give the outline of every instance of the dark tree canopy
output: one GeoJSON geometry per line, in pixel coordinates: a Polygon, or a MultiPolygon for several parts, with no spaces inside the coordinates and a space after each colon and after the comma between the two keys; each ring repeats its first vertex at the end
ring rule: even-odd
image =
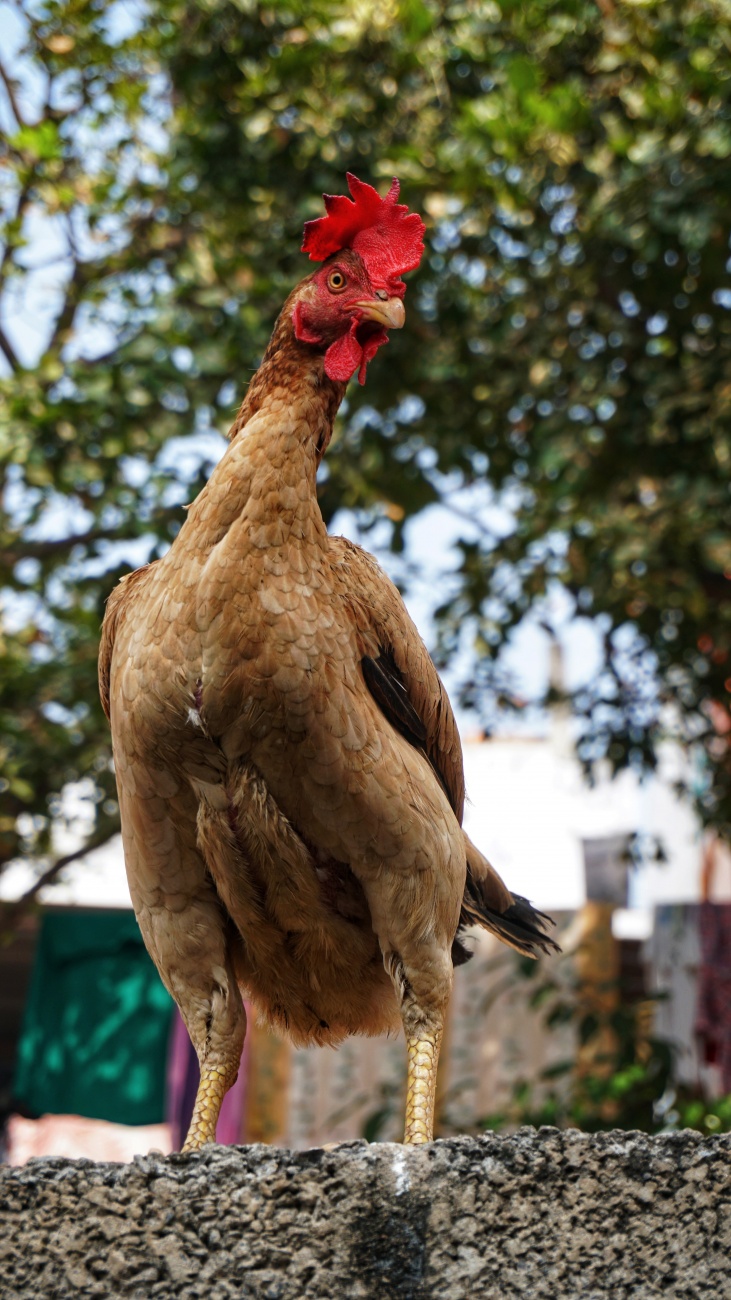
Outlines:
{"type": "Polygon", "coordinates": [[[46,852],[63,785],[90,776],[99,840],[117,828],[108,732],[97,701],[94,660],[104,600],[122,572],[165,549],[211,466],[282,300],[308,267],[299,250],[303,221],[320,213],[322,191],[341,191],[347,168],[382,188],[398,174],[406,200],[427,220],[427,254],[409,289],[407,327],[371,367],[366,388],[352,387],[320,495],[327,519],[344,505],[390,523],[393,548],[402,547],[406,522],[454,488],[487,483],[512,512],[512,531],[500,537],[483,521],[465,521],[459,567],[439,609],[437,657],[443,661],[468,642],[474,650],[463,696],[488,720],[511,700],[498,657],[511,632],[558,582],[604,638],[605,667],[574,699],[583,759],[652,764],[661,737],[673,734],[701,758],[698,804],[708,823],[731,830],[731,770],[725,734],[731,678],[731,274],[731,14],[722,0],[615,2],[373,0],[366,4],[149,0],[144,22],[129,5],[43,0],[25,7],[26,52],[2,69],[0,320],[0,464],[5,486],[0,542],[3,587],[0,860],[46,852]],[[9,313],[51,234],[62,257],[62,288],[40,358],[25,356],[9,313]]]}

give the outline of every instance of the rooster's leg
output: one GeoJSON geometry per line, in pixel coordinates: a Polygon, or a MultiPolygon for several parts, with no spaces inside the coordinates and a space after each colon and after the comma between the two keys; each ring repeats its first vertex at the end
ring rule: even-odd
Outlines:
{"type": "Polygon", "coordinates": [[[198,898],[178,913],[166,913],[158,918],[175,954],[175,964],[162,973],[178,1005],[199,1061],[200,1077],[192,1118],[182,1150],[189,1153],[216,1139],[216,1126],[224,1096],[237,1078],[245,1032],[246,1020],[241,997],[226,947],[220,908],[211,906],[210,901],[198,898]]]}
{"type": "MultiPolygon", "coordinates": [[[[224,1096],[237,1079],[246,1026],[246,1019],[240,994],[228,954],[225,950],[223,934],[211,931],[207,937],[212,949],[219,948],[217,955],[223,958],[220,965],[207,954],[198,971],[188,973],[185,990],[172,986],[199,1061],[200,1079],[190,1125],[182,1150],[189,1153],[216,1139],[216,1127],[224,1096]]],[[[191,909],[185,923],[195,930],[197,918],[191,909]]],[[[220,926],[220,915],[217,911],[216,920],[220,926]]]]}
{"type": "Polygon", "coordinates": [[[404,1144],[419,1144],[433,1140],[434,1115],[438,1060],[442,1033],[441,1027],[431,1032],[422,1030],[421,1034],[407,1039],[408,1060],[407,1067],[407,1085],[404,1144]]]}
{"type": "MultiPolygon", "coordinates": [[[[219,906],[198,898],[176,913],[157,912],[145,919],[145,929],[161,930],[175,961],[160,972],[177,1003],[199,1060],[200,1078],[192,1118],[182,1150],[191,1152],[216,1139],[216,1126],[224,1096],[237,1078],[246,1027],[244,1008],[226,947],[219,906]]],[[[159,942],[150,948],[154,955],[160,951],[159,942]]]]}
{"type": "Polygon", "coordinates": [[[216,1126],[225,1094],[237,1079],[238,1061],[235,1068],[203,1064],[192,1117],[182,1152],[185,1153],[197,1150],[208,1142],[214,1142],[216,1137],[216,1126]]]}
{"type": "MultiPolygon", "coordinates": [[[[230,953],[225,915],[196,842],[196,825],[188,791],[165,798],[151,792],[147,798],[130,796],[121,779],[119,783],[127,869],[131,895],[143,938],[165,984],[179,1008],[199,1060],[201,1077],[190,1127],[182,1150],[190,1152],[215,1139],[216,1125],[224,1094],[236,1080],[247,1023],[230,953]]],[[[152,792],[163,777],[159,773],[143,771],[141,763],[134,772],[138,786],[152,792]]]]}
{"type": "Polygon", "coordinates": [[[434,949],[427,953],[417,952],[409,960],[392,954],[387,965],[401,1003],[401,1014],[407,1045],[407,1085],[404,1144],[418,1144],[433,1141],[435,1100],[439,1054],[447,1005],[452,985],[452,966],[450,954],[434,949]]]}

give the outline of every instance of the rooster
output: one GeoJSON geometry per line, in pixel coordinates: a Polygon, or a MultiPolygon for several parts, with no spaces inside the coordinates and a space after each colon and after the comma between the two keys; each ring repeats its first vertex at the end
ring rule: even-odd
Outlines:
{"type": "Polygon", "coordinates": [[[548,919],[511,892],[462,830],[464,780],[459,734],[446,692],[396,588],[366,551],[327,532],[317,501],[316,478],[348,380],[357,372],[361,384],[376,352],[405,320],[403,274],[418,267],[423,250],[424,222],[398,201],[398,180],[382,199],[374,188],[348,175],[351,196],[325,196],[326,216],[306,223],[303,249],[319,266],[290,293],[232,428],[230,443],[165,557],[124,577],[108,600],[100,652],[100,693],[112,730],[125,857],[132,902],[147,947],[184,1020],[200,1062],[200,1083],[184,1152],[214,1140],[221,1101],[236,1077],[245,1033],[244,994],[267,1023],[297,1044],[337,1044],[350,1034],[379,1035],[402,1024],[407,1044],[406,1144],[432,1140],[437,1058],[455,966],[468,956],[460,937],[465,926],[476,922],[525,955],[557,947],[544,928],[548,919]]]}

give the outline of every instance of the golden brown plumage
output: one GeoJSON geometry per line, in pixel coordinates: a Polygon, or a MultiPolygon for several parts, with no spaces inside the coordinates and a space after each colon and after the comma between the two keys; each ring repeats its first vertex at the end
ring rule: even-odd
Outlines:
{"type": "MultiPolygon", "coordinates": [[[[378,1034],[402,1022],[409,1045],[410,1085],[407,1141],[431,1137],[434,1071],[455,958],[461,957],[457,926],[478,920],[524,951],[550,944],[529,906],[515,899],[463,833],[464,778],[458,732],[446,693],[397,591],[370,556],[349,542],[328,535],[317,503],[315,478],[346,383],[329,375],[327,358],[337,326],[329,322],[318,345],[316,306],[328,264],[291,294],[232,430],[230,444],[165,557],[124,579],[110,597],[100,651],[100,687],[112,728],[126,861],[132,900],[146,944],[185,1020],[201,1063],[202,1080],[187,1149],[213,1137],[220,1100],[236,1074],[245,1028],[241,991],[270,1023],[297,1043],[337,1043],[352,1033],[378,1034]]],[[[356,323],[370,292],[376,317],[400,321],[355,251],[336,257],[342,275],[357,282],[356,323]]],[[[367,353],[371,327],[350,324],[349,350],[367,353]]]]}

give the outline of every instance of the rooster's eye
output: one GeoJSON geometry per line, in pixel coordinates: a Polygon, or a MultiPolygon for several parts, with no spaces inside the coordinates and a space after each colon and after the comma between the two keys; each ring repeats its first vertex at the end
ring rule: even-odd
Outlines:
{"type": "Polygon", "coordinates": [[[346,288],[346,279],[343,273],[339,270],[334,270],[330,272],[327,281],[327,285],[330,290],[334,292],[340,292],[346,288]]]}

